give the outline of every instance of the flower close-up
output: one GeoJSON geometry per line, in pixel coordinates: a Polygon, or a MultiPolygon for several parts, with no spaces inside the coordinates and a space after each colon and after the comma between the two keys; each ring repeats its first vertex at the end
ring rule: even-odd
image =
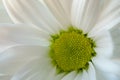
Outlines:
{"type": "Polygon", "coordinates": [[[113,38],[109,31],[116,27],[117,27],[120,22],[120,0],[41,0],[43,1],[37,0],[3,0],[3,3],[7,12],[13,23],[8,23],[0,24],[0,80],[120,80],[120,65],[117,64],[113,58],[115,47],[113,38]],[[3,77],[7,77],[6,79],[2,79],[3,77]]]}

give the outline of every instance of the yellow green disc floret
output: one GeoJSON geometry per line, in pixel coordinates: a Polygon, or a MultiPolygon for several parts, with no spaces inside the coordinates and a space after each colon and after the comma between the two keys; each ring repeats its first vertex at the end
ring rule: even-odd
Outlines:
{"type": "Polygon", "coordinates": [[[63,71],[67,72],[70,71],[77,70],[85,68],[88,63],[91,59],[96,54],[94,50],[95,44],[93,40],[87,37],[87,34],[83,34],[81,30],[76,29],[72,27],[69,28],[69,29],[65,31],[61,31],[60,34],[54,35],[52,35],[52,37],[50,49],[50,55],[54,62],[57,67],[63,71]]]}

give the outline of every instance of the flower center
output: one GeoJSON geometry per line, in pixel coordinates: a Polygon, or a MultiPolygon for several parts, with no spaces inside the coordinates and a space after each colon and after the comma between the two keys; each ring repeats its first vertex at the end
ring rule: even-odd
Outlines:
{"type": "Polygon", "coordinates": [[[89,38],[87,38],[86,34],[83,34],[82,31],[81,31],[77,29],[72,28],[74,27],[70,27],[67,31],[63,31],[59,34],[57,35],[53,35],[52,37],[52,41],[50,53],[51,57],[55,63],[57,67],[61,69],[63,71],[70,71],[77,70],[81,69],[86,68],[86,67],[88,63],[91,59],[96,54],[93,48],[95,47],[93,40],[89,38]]]}

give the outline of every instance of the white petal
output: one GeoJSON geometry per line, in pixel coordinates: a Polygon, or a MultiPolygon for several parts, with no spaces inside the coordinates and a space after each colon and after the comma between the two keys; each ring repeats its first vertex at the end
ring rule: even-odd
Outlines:
{"type": "Polygon", "coordinates": [[[1,76],[0,74],[0,80],[10,80],[12,76],[8,75],[1,76]]]}
{"type": "Polygon", "coordinates": [[[48,51],[48,47],[34,46],[20,46],[18,47],[9,49],[0,54],[0,74],[13,75],[13,74],[27,63],[31,61],[32,60],[45,56],[47,56],[48,51]]]}
{"type": "Polygon", "coordinates": [[[61,80],[74,80],[76,76],[76,72],[74,71],[72,72],[71,72],[64,76],[61,80]]]}
{"type": "Polygon", "coordinates": [[[92,63],[90,62],[89,61],[89,65],[88,74],[89,80],[96,80],[96,72],[94,67],[92,63]]]}
{"type": "Polygon", "coordinates": [[[88,74],[84,69],[82,79],[80,80],[89,80],[89,78],[88,74]]]}
{"type": "Polygon", "coordinates": [[[45,5],[44,7],[38,0],[28,0],[30,1],[26,0],[3,0],[5,6],[10,16],[15,23],[24,23],[33,24],[49,32],[53,32],[52,33],[57,30],[60,29],[61,26],[52,15],[46,7],[45,9],[45,5]]]}
{"type": "Polygon", "coordinates": [[[120,58],[119,57],[117,58],[113,58],[112,60],[120,66],[120,58]]]}
{"type": "Polygon", "coordinates": [[[66,26],[72,25],[70,23],[70,20],[71,9],[72,1],[74,0],[44,0],[48,7],[59,21],[60,23],[66,26]]]}
{"type": "Polygon", "coordinates": [[[105,58],[101,57],[97,57],[93,59],[93,62],[95,66],[96,67],[102,71],[102,72],[111,73],[117,74],[119,70],[119,66],[118,68],[117,64],[115,64],[112,60],[105,58]]]}
{"type": "Polygon", "coordinates": [[[61,80],[65,75],[65,73],[63,73],[56,75],[56,76],[54,80],[61,80]]]}
{"type": "Polygon", "coordinates": [[[108,18],[107,18],[101,22],[97,24],[96,24],[95,28],[93,28],[89,34],[94,35],[96,35],[100,33],[104,30],[108,30],[112,28],[113,27],[114,27],[120,23],[120,16],[116,17],[117,18],[113,17],[115,15],[111,16],[108,18]]]}
{"type": "Polygon", "coordinates": [[[96,72],[96,76],[97,80],[110,80],[106,78],[106,74],[108,74],[102,71],[96,67],[95,66],[96,72]]]}
{"type": "Polygon", "coordinates": [[[9,17],[7,13],[4,8],[2,1],[3,0],[0,0],[0,23],[12,23],[12,22],[9,17]]]}
{"type": "Polygon", "coordinates": [[[93,28],[90,32],[91,35],[98,35],[96,34],[101,33],[101,31],[106,30],[112,29],[111,28],[116,26],[116,25],[120,23],[120,3],[119,5],[120,1],[116,0],[111,0],[107,3],[109,3],[103,11],[102,13],[101,11],[100,17],[99,15],[98,21],[95,26],[95,28],[93,28]]]}
{"type": "Polygon", "coordinates": [[[52,69],[47,73],[49,73],[46,78],[45,80],[54,80],[56,76],[56,68],[52,67],[54,68],[52,69]]]}
{"type": "Polygon", "coordinates": [[[119,12],[120,6],[120,1],[118,0],[105,0],[106,2],[107,3],[103,5],[105,5],[102,12],[101,12],[100,16],[99,21],[107,17],[115,12],[119,12]]]}
{"type": "Polygon", "coordinates": [[[118,74],[107,72],[103,71],[96,67],[96,74],[97,80],[119,80],[120,78],[119,77],[120,75],[119,74],[120,72],[118,72],[118,74]]]}
{"type": "Polygon", "coordinates": [[[83,74],[84,73],[80,72],[78,73],[77,74],[77,75],[74,80],[82,80],[83,74]]]}
{"type": "Polygon", "coordinates": [[[89,69],[87,70],[89,71],[83,70],[83,72],[78,73],[74,80],[96,80],[96,75],[95,70],[92,63],[89,63],[90,65],[89,69]]]}
{"type": "Polygon", "coordinates": [[[14,24],[16,25],[12,24],[0,24],[0,45],[1,43],[0,48],[0,52],[4,51],[6,49],[19,45],[41,45],[48,46],[49,44],[48,40],[46,39],[49,39],[49,34],[48,36],[47,32],[42,31],[38,29],[37,28],[30,25],[20,24],[14,24]]]}
{"type": "Polygon", "coordinates": [[[120,56],[120,36],[119,38],[120,32],[120,24],[118,25],[114,28],[112,28],[110,32],[111,34],[114,45],[114,49],[113,54],[114,52],[113,57],[115,58],[119,58],[120,56]]]}
{"type": "Polygon", "coordinates": [[[28,66],[26,66],[18,72],[13,76],[12,80],[45,80],[46,77],[47,79],[46,75],[47,77],[50,72],[52,68],[53,70],[53,68],[50,63],[50,61],[47,57],[43,57],[43,58],[38,59],[28,64],[26,65],[28,66]]]}
{"type": "Polygon", "coordinates": [[[45,79],[46,80],[61,80],[65,75],[65,73],[64,72],[59,74],[57,74],[57,69],[54,67],[52,68],[51,69],[48,73],[49,73],[45,79]]]}
{"type": "Polygon", "coordinates": [[[107,72],[105,76],[107,77],[107,80],[120,80],[120,74],[118,75],[117,75],[113,73],[114,74],[108,73],[107,72]]]}
{"type": "Polygon", "coordinates": [[[89,0],[91,1],[85,0],[75,0],[73,1],[72,10],[72,15],[71,13],[72,18],[71,21],[72,19],[72,24],[77,27],[81,29],[86,33],[87,32],[89,32],[89,29],[90,31],[95,24],[97,18],[99,14],[100,8],[102,6],[101,3],[103,0],[89,0]]]}
{"type": "Polygon", "coordinates": [[[109,32],[104,30],[105,31],[103,31],[99,34],[95,36],[91,35],[93,36],[91,37],[92,36],[88,34],[88,36],[92,38],[94,40],[96,45],[95,50],[97,54],[97,56],[106,57],[111,57],[113,54],[113,48],[114,48],[113,44],[110,33],[109,32]]]}

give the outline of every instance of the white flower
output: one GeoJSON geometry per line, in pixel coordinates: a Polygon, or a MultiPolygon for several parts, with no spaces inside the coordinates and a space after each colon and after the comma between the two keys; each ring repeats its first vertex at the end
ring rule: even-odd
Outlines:
{"type": "Polygon", "coordinates": [[[0,78],[7,76],[8,80],[104,80],[109,79],[114,80],[109,76],[113,76],[119,74],[119,68],[111,59],[113,52],[113,45],[109,30],[110,29],[120,23],[120,5],[119,0],[62,0],[44,0],[45,4],[40,4],[39,0],[3,0],[4,4],[9,15],[15,24],[1,24],[0,27],[0,65],[0,78]]]}

